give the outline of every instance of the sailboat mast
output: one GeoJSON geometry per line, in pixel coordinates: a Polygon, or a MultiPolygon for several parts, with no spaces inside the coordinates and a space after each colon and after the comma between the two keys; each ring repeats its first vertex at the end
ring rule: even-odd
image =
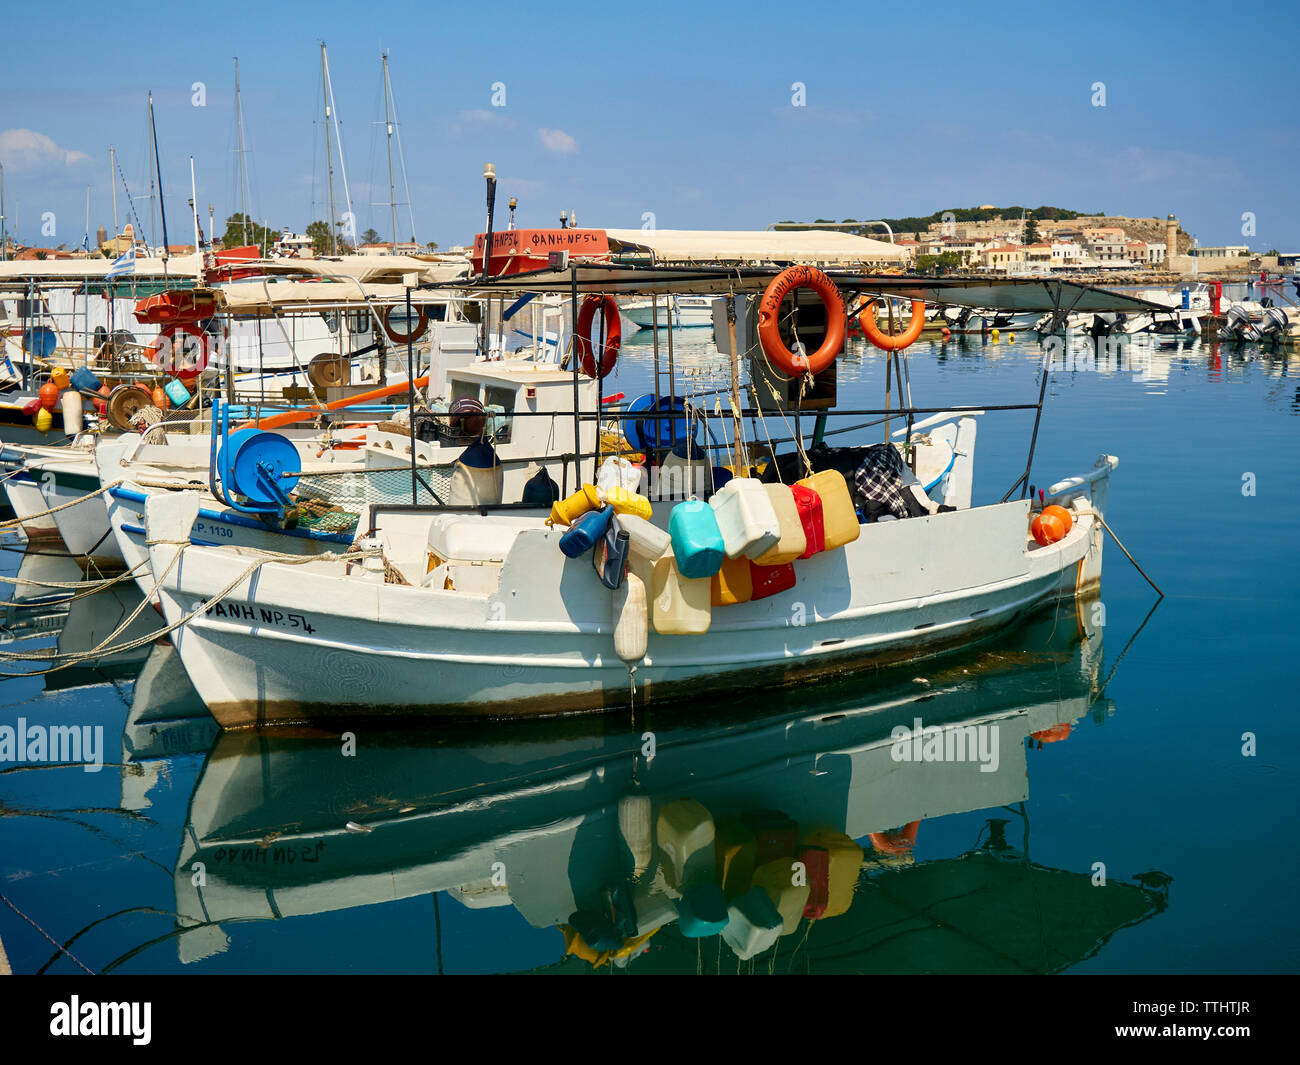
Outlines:
{"type": "Polygon", "coordinates": [[[246,198],[247,182],[244,133],[239,77],[238,58],[234,57],[236,114],[237,120],[237,136],[239,160],[240,204],[240,209],[243,222],[243,243],[248,244],[248,219],[246,198]]]}
{"type": "Polygon", "coordinates": [[[0,262],[7,261],[7,236],[4,206],[4,189],[3,166],[4,165],[0,164],[0,262]]]}
{"type": "Polygon", "coordinates": [[[397,218],[393,166],[392,142],[394,127],[389,107],[390,90],[387,56],[386,51],[382,56],[383,67],[386,123],[388,168],[390,183],[390,204],[392,221],[393,245],[393,254],[396,254],[396,245],[398,241],[397,228],[397,218]]]}
{"type": "MultiPolygon", "coordinates": [[[[328,95],[329,110],[332,115],[338,152],[340,172],[344,188],[345,205],[346,209],[345,215],[350,227],[354,224],[355,217],[346,170],[346,164],[341,135],[341,128],[337,113],[337,107],[333,96],[332,81],[329,75],[328,64],[323,51],[323,57],[325,68],[325,89],[328,95]]],[[[355,237],[355,231],[350,234],[355,237]]]]}
{"type": "Polygon", "coordinates": [[[158,187],[158,201],[163,235],[162,256],[164,278],[167,274],[168,248],[168,240],[162,184],[160,162],[156,134],[156,129],[151,91],[149,97],[149,110],[151,134],[154,149],[155,165],[158,187]]]}
{"type": "MultiPolygon", "coordinates": [[[[153,172],[150,176],[150,227],[149,242],[152,248],[157,246],[155,221],[156,213],[155,185],[153,172]]],[[[149,113],[150,123],[149,146],[150,154],[157,155],[155,139],[153,115],[152,98],[150,92],[149,97],[149,113]]]]}
{"type": "Polygon", "coordinates": [[[329,199],[329,225],[331,254],[337,255],[336,221],[333,179],[332,150],[330,140],[330,118],[331,114],[330,95],[328,88],[328,71],[326,55],[326,44],[322,40],[321,45],[322,79],[322,90],[325,122],[324,129],[326,146],[329,199]]]}

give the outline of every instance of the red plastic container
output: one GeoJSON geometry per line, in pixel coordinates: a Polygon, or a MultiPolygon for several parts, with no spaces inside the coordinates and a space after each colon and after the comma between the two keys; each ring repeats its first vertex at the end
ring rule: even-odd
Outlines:
{"type": "Polygon", "coordinates": [[[762,599],[789,590],[795,586],[796,576],[793,563],[788,563],[776,566],[758,566],[751,559],[749,563],[753,590],[751,601],[762,599]]]}
{"type": "Polygon", "coordinates": [[[819,919],[827,908],[829,897],[829,853],[825,848],[814,846],[800,848],[796,859],[804,864],[809,890],[809,896],[803,916],[811,920],[819,919]]]}
{"type": "Polygon", "coordinates": [[[754,834],[756,847],[755,868],[778,858],[793,856],[798,842],[798,824],[780,811],[761,809],[746,812],[742,818],[754,834]]]}
{"type": "Polygon", "coordinates": [[[825,549],[825,533],[821,499],[817,492],[803,485],[793,484],[791,488],[807,540],[807,548],[800,558],[808,558],[825,549]]]}

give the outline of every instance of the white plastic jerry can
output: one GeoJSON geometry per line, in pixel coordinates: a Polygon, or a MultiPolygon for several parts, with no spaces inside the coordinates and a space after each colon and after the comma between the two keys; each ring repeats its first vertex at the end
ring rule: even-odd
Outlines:
{"type": "Polygon", "coordinates": [[[725,553],[733,559],[743,556],[756,560],[777,544],[781,537],[781,526],[766,487],[755,478],[734,478],[712,496],[710,502],[723,537],[725,553]]]}

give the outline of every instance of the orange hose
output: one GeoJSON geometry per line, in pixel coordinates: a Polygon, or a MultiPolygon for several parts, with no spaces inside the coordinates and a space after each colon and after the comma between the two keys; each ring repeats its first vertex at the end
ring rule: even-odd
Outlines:
{"type": "MultiPolygon", "coordinates": [[[[406,391],[411,387],[412,382],[402,382],[317,406],[294,411],[284,412],[256,422],[251,421],[243,423],[230,431],[234,432],[247,428],[272,429],[310,419],[318,414],[345,408],[352,405],[362,404],[381,399],[406,391]]],[[[427,386],[429,379],[426,375],[415,379],[413,383],[416,388],[427,386]]]]}

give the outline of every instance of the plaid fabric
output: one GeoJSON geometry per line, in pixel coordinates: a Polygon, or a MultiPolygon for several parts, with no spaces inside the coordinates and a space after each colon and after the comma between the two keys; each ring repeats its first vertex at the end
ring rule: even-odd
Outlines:
{"type": "Polygon", "coordinates": [[[903,495],[903,479],[904,467],[901,455],[891,443],[873,444],[867,448],[862,462],[854,476],[854,483],[858,493],[865,499],[885,507],[889,513],[900,519],[908,518],[910,513],[903,495]]]}

